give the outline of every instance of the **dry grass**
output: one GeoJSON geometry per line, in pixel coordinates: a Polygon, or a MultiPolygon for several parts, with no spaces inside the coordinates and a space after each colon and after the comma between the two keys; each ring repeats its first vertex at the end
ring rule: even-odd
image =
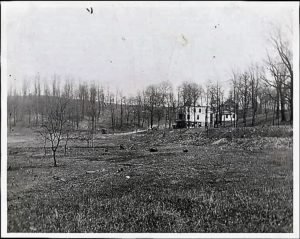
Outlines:
{"type": "MultiPolygon", "coordinates": [[[[61,152],[58,160],[59,168],[53,168],[50,156],[43,157],[43,148],[36,142],[9,142],[8,170],[8,232],[216,232],[292,232],[292,197],[293,193],[292,180],[292,148],[287,147],[283,148],[247,150],[228,144],[225,148],[207,143],[199,146],[184,143],[190,140],[188,134],[180,136],[175,132],[169,133],[163,138],[159,133],[143,134],[132,136],[107,136],[98,138],[95,149],[72,147],[79,143],[73,142],[66,158],[61,152]],[[149,153],[148,148],[154,145],[158,148],[158,152],[149,153]],[[125,144],[126,150],[119,150],[120,143],[125,144]],[[127,149],[134,144],[137,150],[127,149]],[[96,171],[87,175],[86,171],[96,171]],[[58,181],[54,177],[64,179],[58,181]],[[109,152],[103,152],[106,147],[109,152]],[[176,141],[177,136],[182,138],[176,141]],[[181,150],[188,149],[186,153],[181,150]]],[[[190,134],[196,133],[191,130],[190,134]]]]}

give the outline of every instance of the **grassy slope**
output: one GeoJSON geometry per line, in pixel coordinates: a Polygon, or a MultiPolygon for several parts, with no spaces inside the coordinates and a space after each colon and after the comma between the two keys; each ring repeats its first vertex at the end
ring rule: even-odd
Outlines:
{"type": "MultiPolygon", "coordinates": [[[[8,164],[11,168],[8,172],[8,232],[15,232],[292,232],[292,148],[287,145],[272,147],[272,143],[267,147],[249,147],[240,139],[221,144],[210,144],[216,140],[201,138],[201,131],[190,130],[180,135],[176,133],[169,133],[164,137],[158,132],[133,136],[101,136],[95,144],[101,147],[93,149],[71,147],[67,157],[61,155],[58,168],[53,168],[50,156],[43,157],[43,152],[39,144],[30,141],[9,143],[9,151],[8,164]],[[128,147],[135,144],[136,150],[119,150],[120,142],[128,147]],[[152,146],[158,147],[158,152],[150,153],[147,149],[152,146]],[[85,174],[89,170],[100,170],[92,174],[85,174]],[[66,180],[62,181],[53,179],[54,175],[66,180]],[[182,152],[182,148],[188,148],[188,153],[182,152]],[[109,152],[104,152],[103,148],[107,148],[109,152]],[[121,173],[116,171],[122,167],[121,173]]],[[[282,142],[291,141],[291,138],[283,138],[282,142]]]]}

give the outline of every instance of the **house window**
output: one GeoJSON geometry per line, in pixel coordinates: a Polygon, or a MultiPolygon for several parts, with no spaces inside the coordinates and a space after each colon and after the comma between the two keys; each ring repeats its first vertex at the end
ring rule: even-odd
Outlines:
{"type": "Polygon", "coordinates": [[[235,114],[233,114],[232,118],[234,119],[235,118],[235,114]]]}
{"type": "Polygon", "coordinates": [[[188,113],[187,117],[188,121],[190,119],[190,115],[188,113]]]}
{"type": "Polygon", "coordinates": [[[197,115],[197,120],[199,120],[199,115],[197,115]]]}
{"type": "Polygon", "coordinates": [[[228,119],[228,115],[226,115],[226,119],[228,119]]]}
{"type": "Polygon", "coordinates": [[[199,108],[199,113],[201,113],[201,108],[199,108]]]}

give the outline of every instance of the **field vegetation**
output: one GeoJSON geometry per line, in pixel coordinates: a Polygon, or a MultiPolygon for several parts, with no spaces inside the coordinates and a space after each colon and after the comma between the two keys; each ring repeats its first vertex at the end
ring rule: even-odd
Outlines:
{"type": "Polygon", "coordinates": [[[8,232],[170,232],[293,232],[293,179],[292,128],[288,126],[275,127],[255,127],[240,129],[224,128],[212,129],[208,138],[204,129],[152,131],[128,135],[96,134],[93,147],[83,146],[79,140],[70,140],[69,148],[65,156],[63,146],[57,150],[58,167],[53,167],[51,149],[46,149],[46,156],[38,134],[26,129],[8,135],[8,232]],[[155,148],[157,152],[150,152],[150,148],[155,148]]]}

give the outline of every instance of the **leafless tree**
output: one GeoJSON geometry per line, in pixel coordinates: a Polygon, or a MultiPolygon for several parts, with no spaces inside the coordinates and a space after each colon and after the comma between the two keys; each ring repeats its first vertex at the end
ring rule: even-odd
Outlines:
{"type": "Polygon", "coordinates": [[[97,99],[98,105],[97,118],[97,122],[99,122],[101,114],[102,113],[103,115],[104,111],[105,103],[105,99],[103,87],[98,85],[97,92],[97,99]]]}
{"type": "Polygon", "coordinates": [[[113,95],[108,93],[109,95],[109,103],[111,118],[111,126],[114,133],[115,131],[115,124],[116,126],[115,120],[116,122],[115,113],[115,108],[114,97],[113,95]]]}
{"type": "Polygon", "coordinates": [[[179,104],[185,108],[183,109],[187,109],[187,122],[189,128],[190,126],[190,112],[193,100],[192,97],[192,93],[191,86],[190,82],[184,82],[179,86],[178,91],[178,95],[181,103],[179,104]]]}
{"type": "MultiPolygon", "coordinates": [[[[280,62],[283,66],[278,76],[277,77],[281,78],[282,82],[283,85],[281,90],[288,89],[290,96],[286,98],[288,98],[290,110],[290,121],[293,121],[293,56],[291,48],[291,43],[290,39],[288,39],[284,40],[282,32],[278,30],[276,35],[272,36],[271,37],[271,41],[276,52],[280,59],[280,62]]],[[[282,97],[281,108],[284,108],[284,100],[285,98],[282,94],[281,99],[282,97]]]]}
{"type": "Polygon", "coordinates": [[[8,108],[7,109],[9,120],[9,127],[10,131],[12,131],[12,127],[15,127],[16,125],[17,119],[19,115],[20,105],[20,97],[15,86],[13,84],[10,88],[8,95],[8,99],[7,104],[8,108]]]}
{"type": "MultiPolygon", "coordinates": [[[[47,111],[46,119],[42,125],[42,127],[44,131],[45,139],[50,141],[51,145],[51,147],[54,163],[54,167],[57,167],[56,153],[58,149],[63,138],[63,135],[66,130],[67,124],[68,122],[66,114],[67,104],[68,106],[69,100],[64,95],[59,97],[55,96],[51,95],[53,96],[48,97],[47,102],[48,102],[47,107],[47,111]]],[[[57,92],[57,88],[54,92],[52,93],[57,92]]]]}
{"type": "Polygon", "coordinates": [[[202,92],[202,87],[195,83],[190,83],[191,96],[192,102],[194,108],[193,113],[194,111],[194,126],[196,126],[196,106],[198,101],[200,97],[202,92]]]}
{"type": "Polygon", "coordinates": [[[89,98],[87,110],[88,112],[88,116],[90,117],[91,123],[91,130],[94,131],[95,131],[96,127],[97,108],[97,101],[96,103],[97,95],[97,89],[95,85],[93,84],[92,84],[89,89],[89,98]]]}
{"type": "Polygon", "coordinates": [[[40,104],[41,100],[41,93],[40,80],[40,76],[38,72],[35,77],[34,86],[34,96],[33,100],[34,104],[31,106],[33,106],[33,110],[35,115],[35,122],[36,126],[38,125],[39,121],[40,104]]]}
{"type": "Polygon", "coordinates": [[[209,94],[210,98],[210,107],[213,112],[214,112],[215,116],[214,122],[214,126],[219,126],[219,124],[222,124],[223,105],[223,100],[224,92],[221,87],[219,83],[218,82],[215,84],[210,85],[209,90],[210,90],[209,94]]]}
{"type": "Polygon", "coordinates": [[[150,127],[152,130],[154,121],[154,115],[156,104],[156,87],[153,85],[151,85],[147,87],[145,91],[146,107],[146,108],[150,115],[150,121],[147,122],[150,122],[150,127]]]}
{"type": "Polygon", "coordinates": [[[86,106],[88,99],[88,85],[85,83],[81,84],[79,84],[79,86],[78,93],[79,91],[78,97],[79,95],[80,109],[81,113],[80,120],[84,120],[84,118],[86,114],[86,106]]]}
{"type": "Polygon", "coordinates": [[[249,70],[250,80],[251,98],[252,114],[252,126],[256,125],[255,124],[255,121],[258,109],[258,102],[259,92],[260,82],[264,77],[263,73],[263,69],[261,68],[256,64],[257,65],[253,65],[249,70]]]}

